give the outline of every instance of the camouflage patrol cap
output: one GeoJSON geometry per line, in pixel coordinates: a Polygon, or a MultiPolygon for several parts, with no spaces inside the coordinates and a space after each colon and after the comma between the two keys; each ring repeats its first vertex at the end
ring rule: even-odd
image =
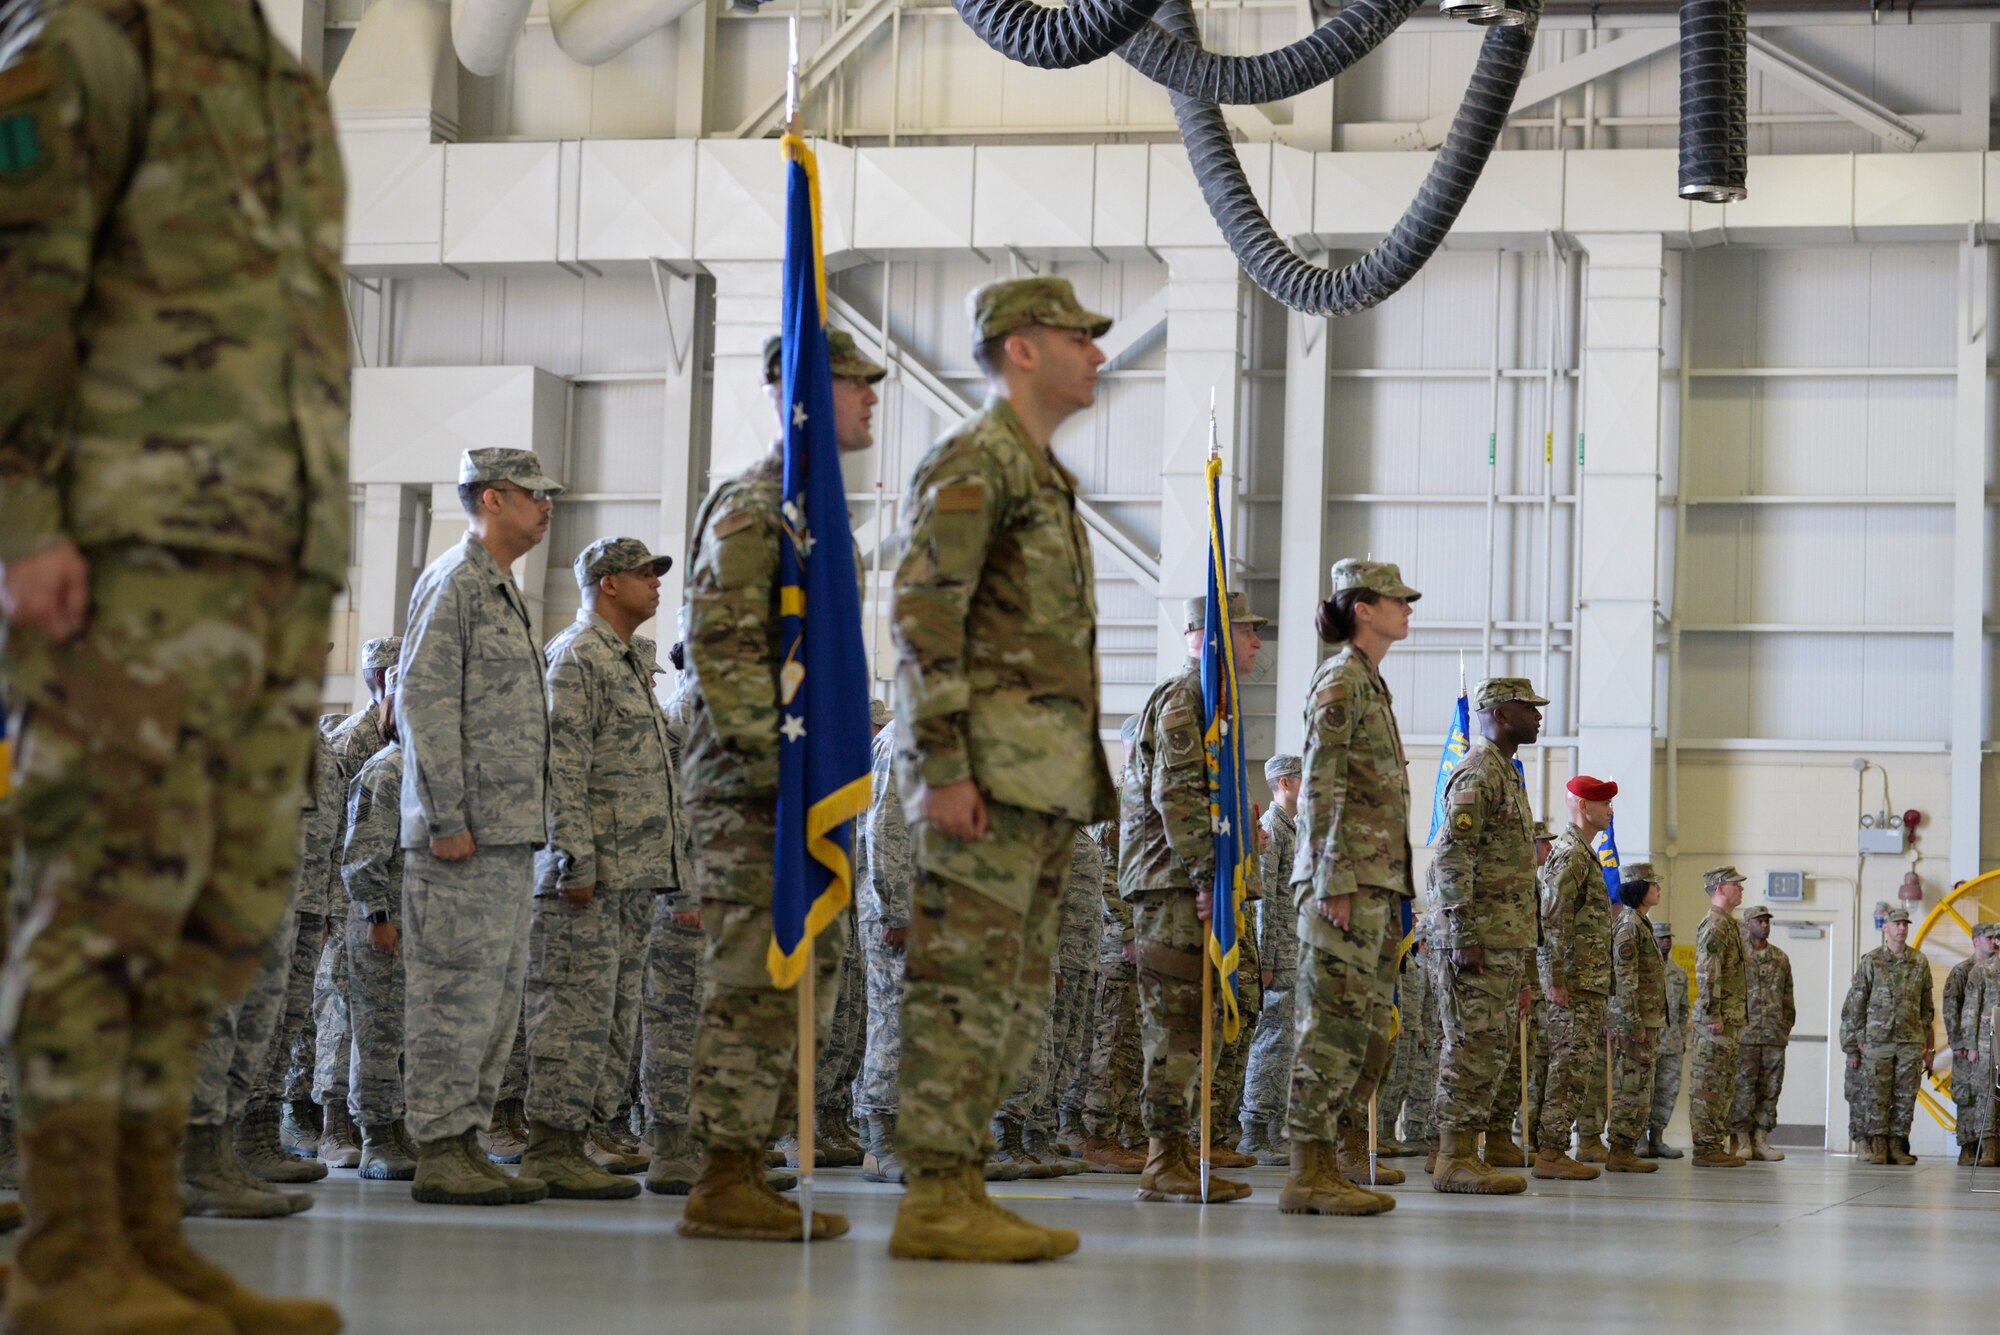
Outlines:
{"type": "Polygon", "coordinates": [[[1532,840],[1537,843],[1544,842],[1553,842],[1555,837],[1549,829],[1545,820],[1535,820],[1532,831],[1532,840]]]}
{"type": "Polygon", "coordinates": [[[1767,905],[1759,904],[1748,910],[1744,916],[1746,921],[1752,919],[1771,919],[1775,916],[1767,905]]]}
{"type": "Polygon", "coordinates": [[[1639,861],[1619,866],[1618,872],[1621,882],[1626,881],[1644,882],[1650,884],[1659,884],[1659,879],[1650,862],[1639,861]]]}
{"type": "MultiPolygon", "coordinates": [[[[1246,592],[1230,592],[1228,599],[1231,623],[1264,627],[1270,624],[1268,619],[1251,611],[1246,592]]],[[[1188,632],[1203,629],[1206,623],[1207,599],[1204,594],[1186,600],[1184,607],[1185,612],[1184,627],[1188,632]]]]}
{"type": "Polygon", "coordinates": [[[1264,775],[1267,782],[1273,783],[1282,778],[1299,778],[1302,771],[1302,762],[1300,756],[1288,754],[1281,754],[1270,757],[1264,765],[1264,775]]]}
{"type": "MultiPolygon", "coordinates": [[[[827,337],[832,377],[860,379],[872,384],[881,381],[887,374],[886,368],[865,357],[859,350],[852,335],[844,330],[828,329],[827,337]]],[[[782,335],[772,334],[765,341],[761,350],[766,384],[777,384],[782,377],[782,335]]]]}
{"type": "Polygon", "coordinates": [[[361,667],[363,671],[369,671],[389,668],[397,662],[402,644],[402,636],[391,636],[374,637],[363,644],[361,652],[361,667]]]}
{"type": "Polygon", "coordinates": [[[1336,595],[1349,589],[1364,589],[1384,597],[1401,599],[1414,604],[1422,595],[1403,581],[1398,565],[1393,564],[1348,558],[1335,563],[1331,568],[1331,592],[1336,595]]]}
{"type": "Polygon", "coordinates": [[[1890,908],[1884,917],[1884,924],[1898,922],[1907,924],[1911,921],[1910,914],[1906,909],[1900,907],[1890,908]]]}
{"type": "Polygon", "coordinates": [[[1484,712],[1509,701],[1519,701],[1539,707],[1548,705],[1549,701],[1535,692],[1529,679],[1518,677],[1494,677],[1481,680],[1474,691],[1473,709],[1484,712]]]}
{"type": "Polygon", "coordinates": [[[588,589],[604,577],[647,568],[657,575],[666,573],[673,565],[671,556],[652,554],[639,539],[620,537],[602,537],[590,543],[573,561],[573,570],[580,589],[588,589]]]}
{"type": "Polygon", "coordinates": [[[1670,922],[1663,920],[1653,922],[1652,929],[1656,938],[1663,937],[1670,938],[1674,933],[1670,922]]]}
{"type": "Polygon", "coordinates": [[[1983,922],[1975,925],[1971,934],[1975,939],[1983,937],[1987,938],[2000,937],[2000,922],[1983,922]]]}
{"type": "Polygon", "coordinates": [[[1035,277],[987,283],[973,290],[968,299],[968,313],[975,345],[1031,326],[1086,330],[1092,338],[1101,338],[1113,324],[1112,318],[1084,309],[1077,300],[1069,280],[1057,277],[1035,277]]]}
{"type": "Polygon", "coordinates": [[[872,698],[870,702],[870,720],[872,726],[881,727],[888,725],[893,720],[893,712],[886,702],[878,698],[872,698]]]}
{"type": "Polygon", "coordinates": [[[1703,883],[1705,891],[1712,894],[1718,887],[1726,883],[1742,884],[1745,880],[1744,876],[1731,865],[1723,865],[1708,869],[1704,873],[1703,883]]]}
{"type": "Polygon", "coordinates": [[[496,447],[486,447],[463,451],[459,468],[458,481],[460,485],[509,481],[525,490],[561,493],[562,485],[546,475],[538,457],[533,451],[496,447]]]}
{"type": "Polygon", "coordinates": [[[659,661],[657,643],[653,639],[635,634],[629,642],[634,656],[639,662],[641,666],[651,673],[658,674],[662,669],[659,661]]]}

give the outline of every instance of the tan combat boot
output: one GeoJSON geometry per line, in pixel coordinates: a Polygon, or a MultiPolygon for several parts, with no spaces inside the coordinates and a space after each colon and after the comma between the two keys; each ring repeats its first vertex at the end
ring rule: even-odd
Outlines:
{"type": "Polygon", "coordinates": [[[1018,1168],[1020,1177],[1030,1179],[1050,1179],[1061,1175],[1060,1170],[1052,1164],[1043,1162],[1029,1152],[1024,1142],[1020,1123],[1012,1118],[1000,1116],[993,1119],[992,1132],[997,1147],[992,1156],[994,1161],[1018,1168]]]}
{"type": "Polygon", "coordinates": [[[1658,1171],[1659,1163],[1646,1160],[1635,1153],[1635,1142],[1613,1139],[1610,1144],[1610,1151],[1603,1169],[1608,1172],[1649,1173],[1658,1171]]]}
{"type": "Polygon", "coordinates": [[[1439,1141],[1438,1136],[1434,1134],[1427,1143],[1426,1150],[1425,1173],[1434,1177],[1438,1169],[1439,1153],[1439,1141]]]}
{"type": "Polygon", "coordinates": [[[523,1176],[543,1181],[550,1197],[558,1199],[599,1200],[628,1199],[640,1195],[641,1183],[606,1170],[593,1161],[584,1150],[584,1133],[576,1130],[562,1130],[538,1121],[531,1123],[528,1147],[523,1156],[520,1171],[523,1176]]]}
{"type": "Polygon", "coordinates": [[[1960,1145],[1956,1166],[1975,1166],[1977,1158],[1977,1148],[1976,1143],[1965,1143],[1960,1145]]]}
{"type": "Polygon", "coordinates": [[[971,1194],[969,1182],[983,1173],[976,1162],[965,1167],[937,1170],[906,1169],[906,1187],[887,1246],[892,1258],[993,1263],[1047,1260],[1050,1240],[1039,1230],[1011,1222],[1003,1213],[991,1212],[971,1194]]]}
{"type": "Polygon", "coordinates": [[[1491,1168],[1500,1169],[1527,1167],[1528,1161],[1522,1150],[1514,1141],[1511,1128],[1506,1126],[1489,1127],[1485,1132],[1484,1151],[1484,1160],[1491,1168]]]}
{"type": "Polygon", "coordinates": [[[317,1153],[318,1160],[330,1168],[354,1169],[359,1167],[362,1153],[361,1138],[348,1110],[345,1100],[341,1099],[324,1109],[322,1116],[323,1132],[317,1153]]]}
{"type": "Polygon", "coordinates": [[[1135,1174],[1143,1171],[1145,1164],[1143,1157],[1131,1155],[1113,1139],[1099,1136],[1086,1139],[1080,1154],[1088,1172],[1105,1173],[1135,1174]]]}
{"type": "Polygon", "coordinates": [[[1531,1171],[1536,1179],[1547,1180],[1589,1181],[1599,1178],[1601,1169],[1579,1162],[1560,1149],[1538,1144],[1535,1161],[1531,1171]]]}
{"type": "Polygon", "coordinates": [[[1731,1130],[1725,1146],[1726,1153],[1745,1158],[1746,1162],[1753,1157],[1750,1152],[1752,1136],[1748,1129],[1731,1130]]]}
{"type": "Polygon", "coordinates": [[[1516,1175],[1496,1172],[1476,1154],[1476,1133],[1440,1130],[1439,1135],[1438,1167],[1432,1183],[1434,1191],[1452,1194],[1514,1194],[1526,1191],[1526,1179],[1516,1175]]]}
{"type": "MultiPolygon", "coordinates": [[[[1241,1169],[1258,1166],[1256,1156],[1238,1151],[1222,1140],[1211,1139],[1211,1168],[1241,1169]]],[[[1191,1163],[1199,1163],[1198,1142],[1190,1140],[1187,1157],[1191,1163]]]]}
{"type": "MultiPolygon", "coordinates": [[[[229,1317],[217,1309],[191,1301],[150,1273],[134,1254],[120,1216],[117,1185],[118,1111],[109,1103],[57,1107],[32,1128],[21,1127],[19,1143],[27,1221],[6,1294],[7,1329],[17,1335],[235,1335],[229,1317]]],[[[174,1173],[179,1156],[169,1154],[160,1161],[165,1172],[174,1173]]]]}
{"type": "Polygon", "coordinates": [[[2000,1167],[2000,1139],[1989,1137],[1979,1140],[1976,1167],[2000,1167]]]}
{"type": "MultiPolygon", "coordinates": [[[[1177,1137],[1152,1138],[1135,1199],[1143,1201],[1168,1201],[1184,1203],[1202,1203],[1199,1167],[1186,1158],[1185,1141],[1177,1137]]],[[[1207,1203],[1225,1203],[1245,1198],[1251,1194],[1250,1185],[1215,1176],[1211,1171],[1207,1203]]]]}
{"type": "Polygon", "coordinates": [[[1580,1163],[1601,1165],[1607,1160],[1608,1152],[1601,1136],[1597,1135],[1579,1137],[1579,1144],[1573,1160],[1580,1163]]]}
{"type": "MultiPolygon", "coordinates": [[[[726,1150],[710,1145],[705,1152],[701,1168],[676,1231],[686,1237],[787,1242],[801,1241],[802,1217],[800,1207],[775,1193],[765,1181],[761,1167],[762,1151],[726,1150]]],[[[850,1227],[845,1217],[829,1212],[815,1210],[811,1236],[816,1241],[842,1236],[850,1227]]]]}
{"type": "Polygon", "coordinates": [[[582,1149],[590,1161],[607,1172],[623,1176],[632,1176],[646,1172],[650,1164],[650,1153],[628,1126],[619,1121],[612,1121],[592,1128],[582,1136],[582,1149]]]}
{"type": "Polygon", "coordinates": [[[1886,1149],[1888,1162],[1893,1165],[1908,1166],[1916,1164],[1919,1160],[1910,1151],[1906,1136],[1887,1137],[1886,1149]]]}
{"type": "Polygon", "coordinates": [[[896,1114],[884,1115],[871,1115],[868,1119],[868,1135],[861,1175],[865,1181],[880,1183],[903,1183],[906,1175],[905,1168],[898,1155],[895,1142],[897,1119],[896,1114]]]}
{"type": "Polygon", "coordinates": [[[1886,1136],[1868,1136],[1865,1141],[1866,1149],[1863,1162],[1873,1165],[1885,1165],[1889,1162],[1886,1136]]]}
{"type": "Polygon", "coordinates": [[[652,1128],[652,1152],[644,1183],[645,1191],[663,1195],[685,1195],[690,1192],[699,1171],[699,1162],[689,1129],[657,1125],[652,1128]]]}
{"type": "Polygon", "coordinates": [[[1757,1128],[1752,1132],[1751,1152],[1749,1157],[1753,1160],[1763,1162],[1782,1162],[1786,1156],[1771,1145],[1769,1138],[1769,1130],[1765,1128],[1757,1128]]]}
{"type": "Polygon", "coordinates": [[[249,1289],[195,1251],[182,1236],[183,1201],[180,1194],[177,1167],[180,1158],[181,1114],[121,1123],[117,1159],[121,1219],[140,1267],[192,1302],[223,1314],[238,1335],[336,1335],[344,1323],[331,1304],[312,1299],[275,1297],[249,1289]]]}
{"type": "Polygon", "coordinates": [[[971,1200],[989,1215],[998,1217],[1009,1226],[1041,1235],[1044,1241],[1044,1259],[1055,1259],[1073,1254],[1080,1247],[1080,1237],[1076,1230],[1040,1225],[999,1205],[987,1195],[983,1173],[977,1164],[967,1164],[960,1169],[961,1183],[971,1200]]]}
{"type": "Polygon", "coordinates": [[[1344,1122],[1340,1127],[1336,1153],[1337,1170],[1350,1181],[1370,1187],[1391,1186],[1401,1184],[1407,1179],[1402,1171],[1383,1162],[1379,1148],[1371,1177],[1365,1130],[1344,1122]]]}
{"type": "Polygon", "coordinates": [[[524,1101],[518,1098],[499,1101],[495,1106],[489,1127],[477,1137],[480,1148],[491,1162],[498,1164],[518,1164],[525,1152],[528,1135],[525,1123],[524,1101]]]}
{"type": "Polygon", "coordinates": [[[1693,1167],[1718,1167],[1731,1168],[1743,1166],[1746,1161],[1728,1151],[1725,1147],[1718,1145],[1703,1145],[1697,1144],[1691,1161],[1693,1167]]]}
{"type": "Polygon", "coordinates": [[[1335,1146],[1323,1142],[1293,1141],[1290,1147],[1291,1163],[1287,1181],[1280,1194],[1279,1207],[1282,1213],[1345,1216],[1380,1215],[1394,1208],[1394,1199],[1386,1194],[1369,1191],[1348,1180],[1339,1170],[1335,1146]]]}

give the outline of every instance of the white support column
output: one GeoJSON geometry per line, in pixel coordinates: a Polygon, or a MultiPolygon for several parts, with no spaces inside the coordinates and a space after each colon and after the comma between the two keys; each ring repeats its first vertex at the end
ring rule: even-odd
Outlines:
{"type": "Polygon", "coordinates": [[[1302,748],[1303,702],[1322,652],[1313,617],[1326,584],[1328,565],[1329,330],[1327,320],[1288,313],[1281,514],[1280,593],[1275,615],[1279,631],[1276,666],[1276,746],[1279,752],[1297,752],[1302,748]]]}
{"type": "Polygon", "coordinates": [[[1988,579],[1986,494],[1994,424],[1988,366],[1994,339],[1991,323],[1992,268],[1988,246],[1967,242],[1960,246],[1960,289],[1954,333],[1957,349],[1953,478],[1952,642],[1950,726],[1950,861],[1953,880],[1974,878],[1980,871],[1983,757],[1989,654],[1984,625],[1988,579]]]}
{"type": "Polygon", "coordinates": [[[702,495],[718,480],[746,468],[770,448],[778,430],[763,387],[761,351],[764,340],[779,329],[781,313],[781,265],[768,262],[711,263],[708,267],[715,281],[713,380],[708,477],[699,480],[702,495]]]}
{"type": "Polygon", "coordinates": [[[1233,497],[1245,443],[1238,438],[1247,290],[1239,264],[1225,247],[1161,251],[1169,268],[1161,468],[1161,547],[1159,649],[1156,675],[1165,675],[1186,659],[1182,601],[1204,592],[1207,563],[1208,504],[1204,481],[1210,396],[1214,391],[1217,428],[1225,463],[1222,481],[1226,520],[1234,522],[1233,497]]]}
{"type": "Polygon", "coordinates": [[[1653,756],[1663,318],[1665,294],[1664,248],[1661,236],[1586,235],[1576,238],[1589,257],[1582,326],[1584,452],[1579,501],[1582,530],[1577,634],[1580,760],[1582,771],[1619,782],[1619,852],[1634,860],[1653,852],[1653,756]]]}
{"type": "MultiPolygon", "coordinates": [[[[359,550],[363,553],[360,578],[354,593],[357,635],[360,640],[401,633],[405,626],[409,596],[418,564],[414,547],[419,508],[429,499],[423,489],[392,483],[372,483],[365,486],[359,550]]],[[[357,705],[362,690],[357,676],[357,705]]]]}
{"type": "Polygon", "coordinates": [[[656,627],[662,653],[677,638],[676,612],[682,601],[692,520],[706,492],[708,396],[704,368],[713,338],[712,303],[704,299],[701,278],[677,277],[659,271],[660,290],[668,326],[667,377],[664,388],[661,495],[657,551],[674,556],[675,566],[662,578],[660,626],[656,627]]]}

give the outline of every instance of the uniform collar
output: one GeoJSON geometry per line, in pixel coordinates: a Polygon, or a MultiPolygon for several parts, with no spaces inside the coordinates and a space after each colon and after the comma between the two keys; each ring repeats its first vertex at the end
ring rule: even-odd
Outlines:
{"type": "Polygon", "coordinates": [[[500,587],[512,605],[525,617],[526,611],[524,599],[509,573],[501,567],[492,554],[472,531],[468,530],[462,540],[466,556],[466,563],[474,567],[486,583],[500,587]]]}
{"type": "Polygon", "coordinates": [[[588,628],[608,645],[622,655],[630,656],[632,651],[630,643],[621,639],[606,618],[587,606],[580,606],[575,616],[575,622],[588,628]]]}
{"type": "Polygon", "coordinates": [[[1035,446],[1028,436],[1024,425],[1008,400],[989,392],[982,406],[982,413],[1004,426],[1007,439],[1029,464],[1040,482],[1057,485],[1061,490],[1074,495],[1077,485],[1075,477],[1055,458],[1052,449],[1035,446]]]}

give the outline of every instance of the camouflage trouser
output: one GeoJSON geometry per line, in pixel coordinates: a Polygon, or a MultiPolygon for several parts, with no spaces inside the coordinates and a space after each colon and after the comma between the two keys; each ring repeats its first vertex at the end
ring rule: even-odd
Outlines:
{"type": "Polygon", "coordinates": [[[1276,1123],[1284,1119],[1289,1101],[1291,1070],[1295,1041],[1295,1014],[1296,974],[1276,976],[1270,989],[1265,992],[1264,1005],[1251,1036],[1248,1053],[1242,1116],[1245,1121],[1276,1123]]]}
{"type": "Polygon", "coordinates": [[[1863,1049],[1859,1088],[1866,1113],[1863,1119],[1867,1134],[1878,1136],[1909,1136],[1918,1088],[1923,1074],[1922,1045],[1917,1043],[1868,1044],[1863,1049]]]}
{"type": "Polygon", "coordinates": [[[1653,1091],[1648,1133],[1663,1138],[1677,1101],[1682,1078],[1686,1038],[1682,1033],[1669,1042],[1663,1035],[1653,1076],[1653,1091]]]}
{"type": "Polygon", "coordinates": [[[311,1005],[314,1035],[314,1070],[312,1090],[313,1100],[325,1108],[348,1099],[347,1073],[351,1060],[351,1032],[346,995],[346,931],[338,915],[334,927],[323,946],[313,979],[311,1005]]]}
{"type": "Polygon", "coordinates": [[[7,1034],[21,1123],[31,1128],[58,1107],[80,1103],[116,1104],[132,1116],[178,1115],[190,1096],[199,1045],[220,1012],[249,988],[291,899],[297,829],[327,641],[331,587],[239,559],[125,544],[88,551],[90,617],[81,635],[60,646],[18,625],[7,630],[3,671],[9,707],[19,721],[13,784],[19,846],[13,865],[27,909],[16,924],[5,976],[7,1034]]]}
{"type": "MultiPolygon", "coordinates": [[[[1141,1012],[1141,1042],[1144,1059],[1142,1093],[1143,1122],[1148,1138],[1167,1139],[1190,1136],[1195,1125],[1195,1105],[1201,1076],[1202,972],[1207,966],[1202,949],[1207,928],[1197,917],[1194,891],[1143,891],[1131,897],[1138,954],[1138,988],[1141,1012]]],[[[1215,1034],[1221,1036],[1219,996],[1216,1000],[1215,1034]]]]}
{"type": "MultiPolygon", "coordinates": [[[[1379,1086],[1393,1052],[1391,1029],[1395,983],[1400,956],[1399,897],[1394,891],[1364,885],[1353,896],[1349,927],[1344,931],[1322,920],[1301,927],[1295,993],[1295,1046],[1286,1133],[1292,1141],[1331,1143],[1338,1139],[1337,1123],[1344,1117],[1365,1128],[1368,1101],[1379,1086]]],[[[1310,901],[1300,912],[1301,921],[1318,911],[1310,901]]]]}
{"type": "Polygon", "coordinates": [[[1057,1112],[1070,1116],[1080,1125],[1090,1083],[1090,1060],[1095,1022],[1096,972],[1094,967],[1087,967],[1067,975],[1067,986],[1076,992],[1077,1001],[1062,1053],[1062,1063],[1058,1073],[1057,1112]]]}
{"type": "MultiPolygon", "coordinates": [[[[850,958],[849,966],[843,969],[829,1036],[815,1068],[815,1115],[819,1121],[846,1123],[852,1119],[852,1089],[860,1068],[867,1037],[866,972],[850,958]]],[[[850,934],[855,930],[856,916],[851,909],[847,914],[850,934]]]]}
{"type": "Polygon", "coordinates": [[[1394,1138],[1400,1116],[1404,1140],[1421,1143],[1430,1137],[1431,1106],[1435,1091],[1436,1065],[1430,1040],[1418,1033],[1413,1022],[1417,1017],[1406,1013],[1395,1042],[1393,1057],[1378,1104],[1378,1138],[1394,1138]]]}
{"type": "MultiPolygon", "coordinates": [[[[1548,1017],[1551,1008],[1541,993],[1538,986],[1534,986],[1530,1012],[1527,1021],[1527,1049],[1524,1090],[1520,1079],[1509,1081],[1515,1104],[1499,1109],[1502,1126],[1511,1119],[1513,1106],[1519,1106],[1524,1093],[1527,1124],[1523,1130],[1523,1143],[1531,1153],[1538,1143],[1541,1112],[1548,1083],[1550,1056],[1548,1017]]],[[[1521,1072],[1521,1045],[1518,1034],[1512,1040],[1514,1071],[1521,1072]]],[[[1565,1148],[1570,1144],[1566,1131],[1559,1144],[1565,1148]]]]}
{"type": "Polygon", "coordinates": [[[514,1036],[503,1065],[497,1095],[498,1100],[525,1100],[527,1085],[527,1061],[525,1004],[523,1004],[517,1017],[514,1036]]]}
{"type": "MultiPolygon", "coordinates": [[[[1977,1062],[1966,1067],[1966,1075],[1973,1089],[1973,1106],[1969,1117],[1975,1140],[2000,1138],[2000,1091],[1996,1091],[1992,1075],[1992,1059],[1982,1051],[1977,1062]]],[[[1959,1084],[1954,1072],[1954,1088],[1959,1084]]]]}
{"type": "Polygon", "coordinates": [[[888,1117],[896,1115],[898,1102],[898,1064],[900,1059],[904,953],[892,949],[882,941],[880,922],[864,920],[859,923],[866,1004],[866,1043],[862,1066],[854,1091],[854,1109],[858,1116],[888,1117]]]}
{"type": "Polygon", "coordinates": [[[1121,959],[1115,964],[1101,964],[1094,1007],[1089,1088],[1084,1107],[1084,1123],[1087,1136],[1117,1140],[1140,1122],[1138,1095],[1142,1081],[1143,1055],[1140,1043],[1136,967],[1121,959]]]}
{"type": "Polygon", "coordinates": [[[534,871],[530,846],[482,846],[468,862],[440,862],[423,849],[407,851],[403,892],[407,1130],[412,1139],[424,1144],[488,1127],[520,1025],[534,871]]]}
{"type": "Polygon", "coordinates": [[[1724,1145],[1731,1130],[1728,1119],[1734,1096],[1738,1042],[1736,1034],[1726,1031],[1721,1034],[1711,1033],[1705,1025],[1697,1024],[1693,1032],[1693,1056],[1691,1070],[1690,1109],[1691,1134],[1697,1152],[1718,1150],[1724,1145]]]}
{"type": "MultiPolygon", "coordinates": [[[[405,975],[402,955],[379,954],[369,943],[369,920],[358,906],[352,906],[346,921],[347,946],[342,956],[347,973],[345,989],[350,1030],[347,1100],[351,1117],[362,1127],[382,1126],[402,1119],[405,1111],[403,1076],[405,1004],[405,975]]],[[[385,906],[391,924],[402,930],[400,897],[385,906]]]]}
{"type": "Polygon", "coordinates": [[[1051,976],[1050,999],[1047,1008],[1036,1020],[1038,1029],[1036,1047],[1015,1085],[1006,1094],[996,1112],[996,1117],[1021,1123],[1024,1127],[1033,1124],[1035,1112],[1043,1091],[1052,1081],[1053,1050],[1059,1026],[1063,1023],[1063,997],[1055,988],[1055,977],[1051,976]]]}
{"type": "Polygon", "coordinates": [[[901,1054],[898,1147],[908,1167],[942,1171],[979,1160],[993,1113],[1033,1058],[1050,996],[1050,962],[1057,944],[1076,825],[1064,818],[989,801],[989,834],[984,840],[963,844],[920,822],[913,831],[917,874],[907,959],[901,1054]]]}
{"type": "Polygon", "coordinates": [[[1613,1143],[1636,1145],[1646,1133],[1653,1104],[1653,1082],[1659,1054],[1659,1030],[1641,1030],[1639,1036],[1623,1044],[1614,1044],[1612,1062],[1613,1098],[1607,1122],[1609,1137],[1613,1143]]]}
{"type": "Polygon", "coordinates": [[[244,996],[222,1011],[202,1041],[189,1109],[189,1123],[198,1126],[215,1126],[242,1118],[279,1022],[296,926],[296,915],[288,910],[268,945],[262,966],[244,996]]]}
{"type": "Polygon", "coordinates": [[[580,910],[559,894],[536,894],[531,912],[523,1002],[528,1068],[526,1111],[529,1120],[560,1130],[580,1131],[613,1119],[622,1099],[638,1037],[640,996],[648,929],[655,896],[651,889],[599,888],[580,910]]]}
{"type": "Polygon", "coordinates": [[[678,1130],[688,1127],[694,1052],[704,980],[704,934],[701,926],[683,926],[675,921],[675,912],[687,912],[680,895],[663,893],[654,897],[642,997],[643,1032],[640,1081],[648,1126],[678,1130]]]}
{"type": "Polygon", "coordinates": [[[312,981],[321,951],[322,918],[316,914],[298,913],[292,942],[288,950],[280,1018],[255,1083],[254,1099],[307,1099],[310,1095],[309,1082],[296,1057],[303,1050],[309,1064],[314,1035],[311,1012],[312,981]]]}
{"type": "Polygon", "coordinates": [[[1962,1146],[1975,1145],[1983,1135],[1981,1115],[1982,1087],[1991,1085],[1991,1064],[1984,1054],[1975,1051],[1975,1060],[1971,1062],[1955,1060],[1951,1074],[1951,1091],[1955,1107],[1956,1143],[1962,1146]]]}
{"type": "Polygon", "coordinates": [[[1583,1085],[1574,1120],[1576,1132],[1580,1139],[1597,1140],[1608,1125],[1607,1092],[1606,1076],[1610,1068],[1604,1042],[1600,1039],[1594,1065],[1594,1078],[1586,1079],[1583,1085]]]}
{"type": "Polygon", "coordinates": [[[1518,998],[1528,961],[1528,950],[1486,948],[1484,966],[1477,970],[1460,969],[1447,958],[1438,964],[1438,997],[1441,1031],[1437,1093],[1433,1106],[1433,1121],[1440,1132],[1476,1132],[1508,1122],[1509,1110],[1498,1105],[1497,1093],[1510,1049],[1516,1046],[1518,998]]]}
{"type": "Polygon", "coordinates": [[[1537,1122],[1536,1145],[1566,1152],[1569,1146],[1571,1128],[1593,1085],[1598,1088],[1600,1102],[1605,1075],[1605,1035],[1607,999],[1602,993],[1572,991],[1569,1006],[1548,1005],[1546,1015],[1549,1055],[1547,1081],[1537,1122]]]}
{"type": "Polygon", "coordinates": [[[1730,1121],[1733,1129],[1760,1128],[1768,1131],[1777,1127],[1777,1109],[1784,1079],[1787,1050],[1785,1044],[1739,1043],[1737,1078],[1730,1121]]]}

